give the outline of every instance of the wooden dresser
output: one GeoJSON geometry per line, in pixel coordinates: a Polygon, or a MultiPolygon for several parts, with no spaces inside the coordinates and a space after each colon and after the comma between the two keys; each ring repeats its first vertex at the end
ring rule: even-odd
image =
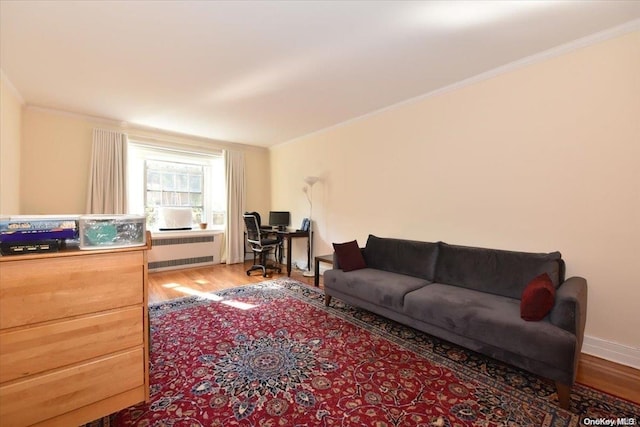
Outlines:
{"type": "Polygon", "coordinates": [[[20,255],[0,257],[0,425],[13,427],[35,425],[60,426],[77,426],[149,399],[148,355],[149,349],[147,306],[147,246],[123,249],[82,251],[77,249],[67,249],[56,253],[20,255]]]}

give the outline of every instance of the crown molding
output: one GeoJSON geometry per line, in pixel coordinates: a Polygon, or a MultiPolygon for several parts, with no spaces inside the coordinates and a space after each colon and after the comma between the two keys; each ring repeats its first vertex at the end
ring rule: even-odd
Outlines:
{"type": "Polygon", "coordinates": [[[4,86],[17,98],[20,105],[24,106],[25,104],[25,100],[17,89],[9,79],[6,75],[2,69],[0,69],[0,79],[1,79],[4,86]]]}
{"type": "Polygon", "coordinates": [[[53,108],[31,105],[27,105],[25,109],[33,111],[57,115],[90,122],[106,127],[109,130],[113,130],[125,133],[133,139],[138,138],[149,141],[174,143],[206,148],[215,148],[233,150],[250,151],[266,151],[267,147],[256,146],[245,144],[218,140],[176,132],[164,130],[147,126],[133,124],[125,121],[66,111],[53,108]]]}
{"type": "Polygon", "coordinates": [[[640,30],[640,18],[621,25],[589,35],[521,59],[498,67],[452,84],[394,104],[322,129],[270,146],[273,148],[294,143],[303,139],[329,131],[385,112],[423,101],[423,100],[460,89],[516,70],[576,51],[589,46],[593,45],[640,30]]]}
{"type": "Polygon", "coordinates": [[[97,123],[110,127],[114,130],[121,130],[125,122],[120,121],[113,119],[105,118],[81,113],[77,113],[59,109],[31,104],[27,104],[25,108],[27,110],[52,114],[76,119],[86,121],[97,123]]]}

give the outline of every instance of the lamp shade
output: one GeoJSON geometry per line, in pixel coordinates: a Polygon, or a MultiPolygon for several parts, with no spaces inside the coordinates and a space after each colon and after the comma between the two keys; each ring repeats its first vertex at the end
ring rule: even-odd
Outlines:
{"type": "Polygon", "coordinates": [[[305,183],[310,186],[312,186],[317,182],[319,181],[319,177],[315,176],[308,176],[304,178],[305,183]]]}

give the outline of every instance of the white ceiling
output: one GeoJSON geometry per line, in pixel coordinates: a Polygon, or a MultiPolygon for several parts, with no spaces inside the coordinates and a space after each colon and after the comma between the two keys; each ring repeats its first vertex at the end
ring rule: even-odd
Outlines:
{"type": "Polygon", "coordinates": [[[383,1],[0,1],[0,68],[28,104],[121,121],[135,125],[225,141],[270,146],[308,134],[421,95],[574,40],[640,18],[640,1],[383,1]]]}

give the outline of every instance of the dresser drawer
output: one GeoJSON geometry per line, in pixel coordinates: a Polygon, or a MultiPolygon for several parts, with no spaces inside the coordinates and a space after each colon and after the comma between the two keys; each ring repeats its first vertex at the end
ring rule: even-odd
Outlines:
{"type": "MultiPolygon", "coordinates": [[[[142,347],[133,350],[73,366],[49,373],[14,382],[0,387],[0,418],[2,425],[13,426],[27,426],[71,411],[118,394],[144,385],[144,359],[142,347]]],[[[139,402],[128,402],[132,405],[139,402]]]]}
{"type": "Polygon", "coordinates": [[[69,365],[143,344],[143,307],[134,307],[67,320],[59,321],[28,328],[0,332],[0,383],[69,365]]]}
{"type": "Polygon", "coordinates": [[[109,254],[97,254],[90,256],[74,256],[59,258],[53,262],[49,259],[3,262],[0,284],[0,329],[36,323],[142,303],[144,294],[144,253],[140,251],[109,254]]]}

